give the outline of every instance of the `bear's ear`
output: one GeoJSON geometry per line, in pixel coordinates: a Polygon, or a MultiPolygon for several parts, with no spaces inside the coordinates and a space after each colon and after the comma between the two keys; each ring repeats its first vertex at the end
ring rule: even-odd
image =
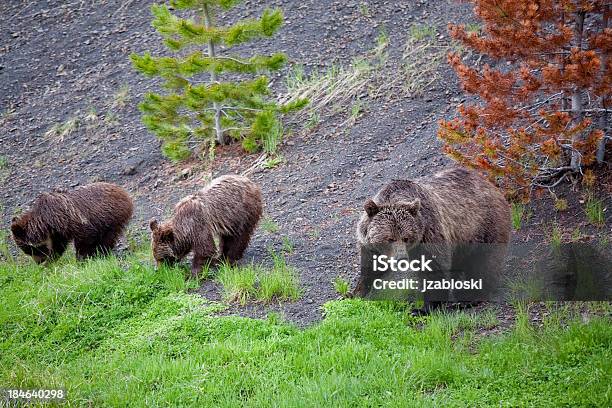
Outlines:
{"type": "Polygon", "coordinates": [[[378,206],[372,199],[368,199],[365,203],[364,205],[364,209],[369,217],[372,217],[376,215],[380,210],[378,206]]]}
{"type": "Polygon", "coordinates": [[[153,231],[157,230],[158,226],[158,221],[155,219],[151,219],[149,223],[150,230],[153,231]]]}
{"type": "Polygon", "coordinates": [[[402,201],[397,203],[397,205],[408,209],[408,210],[411,214],[416,215],[419,211],[421,207],[421,202],[419,198],[417,198],[411,201],[402,201]]]}

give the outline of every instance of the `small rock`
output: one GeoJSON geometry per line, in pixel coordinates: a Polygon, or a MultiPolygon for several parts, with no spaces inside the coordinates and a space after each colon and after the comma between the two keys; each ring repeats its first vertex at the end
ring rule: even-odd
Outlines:
{"type": "Polygon", "coordinates": [[[191,168],[187,168],[182,170],[180,175],[182,179],[188,179],[191,174],[191,168]]]}
{"type": "Polygon", "coordinates": [[[136,166],[132,165],[127,165],[123,170],[123,174],[129,176],[136,174],[137,171],[136,166]]]}

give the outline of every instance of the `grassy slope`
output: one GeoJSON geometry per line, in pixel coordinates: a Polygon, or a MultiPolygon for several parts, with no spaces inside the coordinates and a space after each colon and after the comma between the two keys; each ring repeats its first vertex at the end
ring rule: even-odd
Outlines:
{"type": "Polygon", "coordinates": [[[166,269],[156,272],[141,258],[111,258],[79,264],[68,258],[47,269],[29,264],[0,264],[0,388],[66,388],[71,406],[164,406],[172,405],[225,406],[426,406],[610,406],[612,402],[612,326],[608,320],[594,319],[586,324],[576,322],[564,328],[554,316],[540,329],[532,329],[521,312],[515,329],[504,336],[475,341],[474,329],[496,323],[491,315],[472,317],[464,314],[436,315],[422,321],[411,319],[400,305],[352,300],[329,302],[323,322],[302,331],[273,316],[264,321],[234,317],[215,317],[211,314],[223,306],[187,293],[194,283],[184,281],[182,269],[166,269]]]}

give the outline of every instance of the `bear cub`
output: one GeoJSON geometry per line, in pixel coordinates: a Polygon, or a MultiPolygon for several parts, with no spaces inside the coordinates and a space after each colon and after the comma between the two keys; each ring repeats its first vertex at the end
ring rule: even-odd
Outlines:
{"type": "Polygon", "coordinates": [[[13,218],[11,228],[14,239],[19,248],[38,263],[56,259],[62,255],[70,241],[74,241],[75,250],[78,259],[90,257],[100,253],[107,253],[113,249],[119,237],[133,214],[133,203],[129,194],[120,187],[109,183],[99,182],[79,187],[69,191],[58,191],[43,193],[36,199],[32,208],[18,217],[13,218]]]}
{"type": "Polygon", "coordinates": [[[170,220],[160,223],[153,218],[150,223],[153,256],[158,264],[163,263],[172,264],[184,258],[189,252],[194,252],[191,270],[193,276],[197,276],[205,264],[215,260],[218,254],[232,264],[241,258],[259,221],[263,209],[261,192],[258,186],[246,177],[235,175],[225,175],[212,180],[210,184],[196,193],[183,198],[174,208],[174,214],[170,220]],[[214,238],[218,239],[219,247],[217,251],[214,238]]]}
{"type": "MultiPolygon", "coordinates": [[[[371,259],[374,248],[385,248],[386,255],[400,259],[408,255],[413,247],[430,248],[441,270],[457,270],[455,262],[466,254],[465,248],[495,248],[485,259],[492,263],[483,266],[487,274],[493,264],[499,265],[504,256],[510,233],[510,207],[499,189],[475,171],[454,167],[442,171],[432,176],[411,180],[394,180],[385,186],[372,198],[365,201],[364,210],[357,226],[357,240],[362,256],[362,268],[353,296],[365,296],[379,273],[374,272],[371,259]],[[482,245],[478,244],[503,244],[499,245],[482,245]]],[[[440,302],[429,303],[425,298],[426,308],[439,306],[440,302]]]]}

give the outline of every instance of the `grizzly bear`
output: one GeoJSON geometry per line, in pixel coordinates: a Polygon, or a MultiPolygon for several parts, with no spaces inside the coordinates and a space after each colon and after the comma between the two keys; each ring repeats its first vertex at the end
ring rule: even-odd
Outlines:
{"type": "MultiPolygon", "coordinates": [[[[357,227],[357,238],[362,257],[362,271],[353,295],[365,296],[371,288],[374,279],[381,275],[374,271],[372,256],[382,252],[399,259],[409,256],[413,248],[426,249],[437,266],[446,271],[457,270],[457,263],[467,247],[494,248],[483,263],[479,257],[478,263],[484,268],[501,263],[510,234],[510,207],[500,190],[478,173],[457,167],[441,171],[433,176],[410,180],[394,180],[382,188],[373,198],[366,200],[363,213],[357,227]]],[[[425,294],[426,309],[439,306],[440,302],[429,302],[425,294]]]]}
{"type": "Polygon", "coordinates": [[[43,193],[35,201],[32,208],[18,217],[13,218],[11,228],[15,242],[23,252],[30,256],[38,263],[59,258],[64,252],[69,242],[73,240],[77,259],[83,259],[101,253],[107,253],[113,249],[119,237],[133,214],[133,203],[129,194],[122,188],[111,183],[98,182],[76,188],[70,191],[58,191],[43,193]]]}
{"type": "Polygon", "coordinates": [[[212,180],[209,185],[192,195],[187,196],[176,204],[172,218],[162,223],[152,218],[150,222],[153,255],[158,265],[161,263],[172,264],[184,258],[189,252],[193,252],[191,272],[194,277],[198,275],[204,265],[218,260],[217,254],[232,264],[241,258],[262,214],[262,196],[259,187],[246,177],[235,175],[225,175],[212,180]],[[218,239],[219,247],[218,252],[214,241],[218,239]]]}

